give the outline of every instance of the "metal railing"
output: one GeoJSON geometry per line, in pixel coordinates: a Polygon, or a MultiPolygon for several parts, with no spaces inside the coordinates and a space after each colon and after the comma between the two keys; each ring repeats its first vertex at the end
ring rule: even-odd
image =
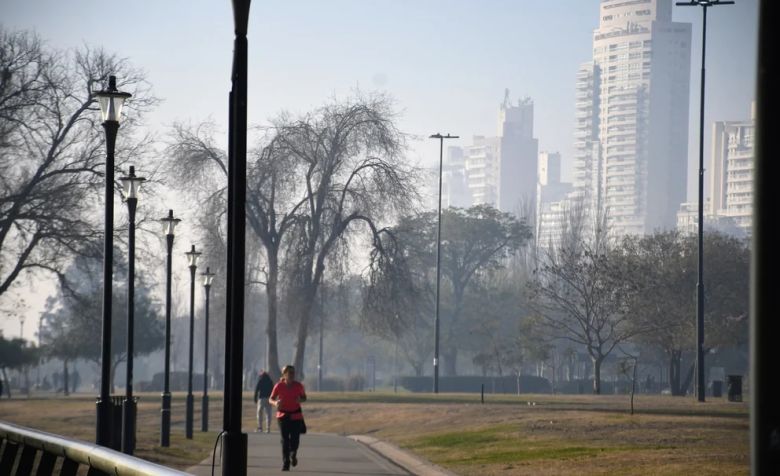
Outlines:
{"type": "Polygon", "coordinates": [[[81,467],[88,468],[88,476],[143,476],[147,475],[172,476],[190,474],[159,465],[91,443],[66,438],[56,435],[31,429],[0,421],[0,475],[28,476],[34,474],[38,476],[54,475],[59,458],[60,463],[58,475],[63,476],[75,476],[81,467]]]}

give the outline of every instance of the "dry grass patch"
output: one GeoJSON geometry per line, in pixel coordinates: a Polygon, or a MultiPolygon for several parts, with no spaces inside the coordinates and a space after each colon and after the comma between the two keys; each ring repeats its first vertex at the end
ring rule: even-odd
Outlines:
{"type": "MultiPolygon", "coordinates": [[[[172,422],[170,447],[166,448],[159,447],[160,429],[160,394],[141,394],[138,407],[137,426],[137,438],[135,455],[148,461],[179,469],[185,469],[205,459],[210,453],[221,425],[221,399],[210,402],[210,428],[218,431],[200,432],[200,401],[196,406],[193,440],[187,440],[184,435],[184,418],[185,410],[183,394],[174,394],[172,406],[172,422]]],[[[95,397],[91,395],[76,395],[67,397],[24,398],[0,401],[0,419],[23,426],[67,437],[94,443],[96,414],[95,397]]]]}
{"type": "MultiPolygon", "coordinates": [[[[639,396],[635,401],[637,414],[629,416],[627,396],[488,395],[484,405],[479,403],[479,396],[454,394],[311,393],[304,409],[310,431],[343,434],[368,434],[396,444],[463,475],[498,475],[519,474],[540,475],[573,474],[677,475],[687,473],[723,475],[748,474],[749,425],[747,405],[715,401],[700,404],[689,398],[639,396]]],[[[205,459],[212,449],[217,432],[200,433],[199,401],[196,406],[194,440],[184,440],[184,395],[174,395],[171,448],[159,448],[159,394],[143,394],[139,408],[137,456],[173,467],[185,468],[205,459]]],[[[94,438],[94,396],[80,397],[0,401],[0,419],[88,441],[94,438]]],[[[245,430],[255,428],[255,413],[251,392],[244,393],[243,421],[245,430]]],[[[221,427],[221,395],[215,394],[210,407],[210,425],[214,431],[221,427]]]]}
{"type": "Polygon", "coordinates": [[[369,434],[395,443],[459,474],[470,475],[548,474],[682,474],[695,471],[701,474],[747,474],[749,468],[748,453],[748,405],[722,402],[697,403],[689,399],[666,397],[639,397],[636,402],[638,413],[632,416],[627,413],[627,398],[618,396],[490,396],[484,406],[472,395],[375,395],[374,399],[382,403],[372,403],[368,394],[312,394],[305,410],[308,426],[315,431],[369,434]]]}

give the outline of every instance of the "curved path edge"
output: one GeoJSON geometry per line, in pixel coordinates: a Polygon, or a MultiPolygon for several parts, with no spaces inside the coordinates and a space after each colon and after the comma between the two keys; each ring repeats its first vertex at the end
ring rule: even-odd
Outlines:
{"type": "Polygon", "coordinates": [[[455,474],[428,461],[396,446],[392,444],[367,435],[349,435],[348,438],[360,443],[374,452],[412,474],[418,476],[456,476],[455,474]]]}

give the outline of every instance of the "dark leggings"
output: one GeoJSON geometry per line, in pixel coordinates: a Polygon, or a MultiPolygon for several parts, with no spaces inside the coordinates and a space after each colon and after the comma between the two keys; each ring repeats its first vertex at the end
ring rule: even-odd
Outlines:
{"type": "Polygon", "coordinates": [[[288,461],[292,452],[296,452],[298,450],[300,438],[300,420],[292,420],[288,415],[283,418],[278,419],[280,429],[283,457],[285,461],[288,461]]]}

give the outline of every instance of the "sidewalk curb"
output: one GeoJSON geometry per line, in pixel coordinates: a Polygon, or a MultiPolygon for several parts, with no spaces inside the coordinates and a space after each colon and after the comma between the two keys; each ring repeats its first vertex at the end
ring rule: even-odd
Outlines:
{"type": "Polygon", "coordinates": [[[376,453],[394,463],[414,475],[419,476],[456,476],[455,474],[394,445],[376,438],[365,435],[348,435],[349,438],[365,446],[376,453]]]}

